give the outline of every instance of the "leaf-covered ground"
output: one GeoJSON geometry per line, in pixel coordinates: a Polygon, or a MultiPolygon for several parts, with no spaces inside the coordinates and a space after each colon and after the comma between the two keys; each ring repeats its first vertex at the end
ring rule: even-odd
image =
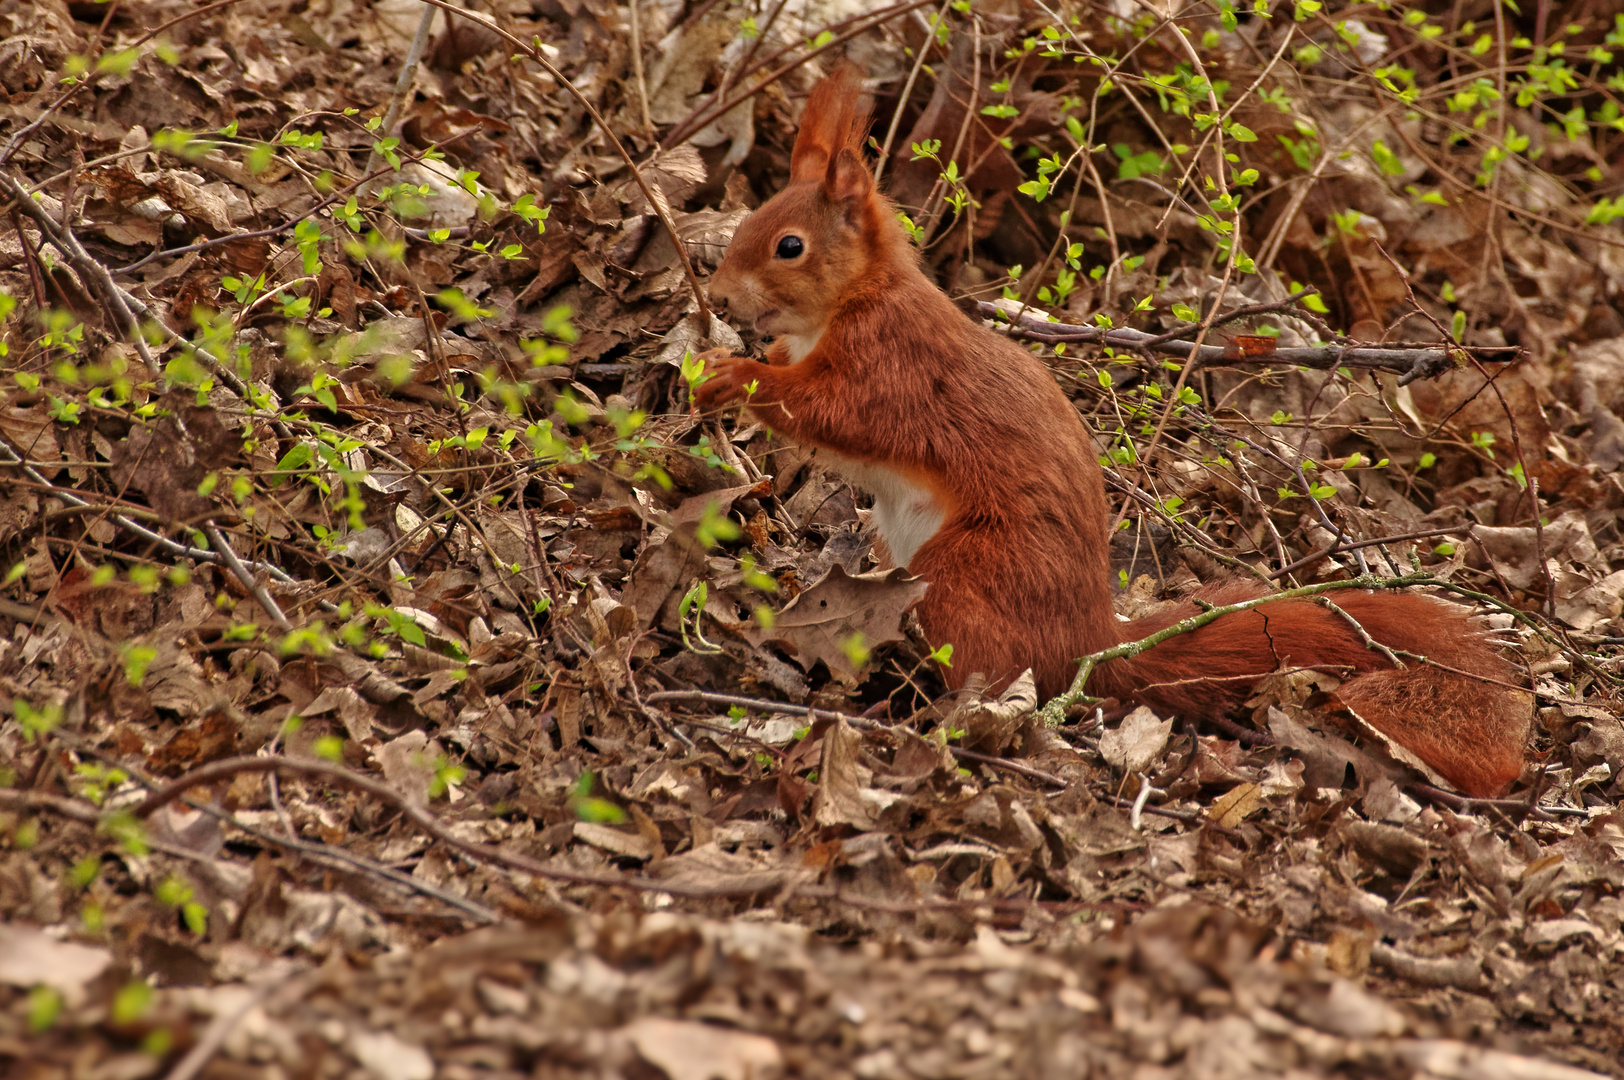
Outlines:
{"type": "Polygon", "coordinates": [[[414,0],[100,4],[0,2],[0,568],[0,1071],[16,1077],[1143,1077],[1624,1076],[1624,617],[1624,198],[1624,24],[1605,3],[1370,5],[1097,4],[506,0],[451,18],[435,6],[408,94],[395,94],[425,8],[414,0]],[[1212,731],[1137,710],[1073,708],[1058,729],[1037,722],[1030,690],[949,698],[907,613],[924,586],[875,564],[862,496],[809,454],[736,417],[697,416],[688,405],[689,353],[739,340],[720,322],[707,335],[679,244],[702,282],[742,217],[783,182],[804,91],[841,55],[870,75],[887,185],[955,297],[1032,303],[1068,324],[1194,335],[1203,314],[1264,306],[1203,336],[1235,361],[1187,369],[1151,349],[1034,343],[1100,436],[1119,532],[1124,613],[1226,573],[1300,584],[1425,568],[1500,633],[1539,696],[1527,771],[1500,801],[1455,797],[1327,707],[1329,676],[1267,679],[1250,714],[1212,731]],[[1450,336],[1479,350],[1418,371],[1269,363],[1273,349],[1330,341],[1422,348],[1450,336]]]}

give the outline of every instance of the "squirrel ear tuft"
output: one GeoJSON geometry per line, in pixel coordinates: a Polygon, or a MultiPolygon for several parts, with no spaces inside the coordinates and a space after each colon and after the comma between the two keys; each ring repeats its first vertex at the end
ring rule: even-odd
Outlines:
{"type": "Polygon", "coordinates": [[[859,152],[849,147],[841,147],[829,161],[823,179],[824,195],[833,202],[842,202],[860,199],[867,196],[873,188],[874,183],[871,175],[859,152]]]}
{"type": "Polygon", "coordinates": [[[861,168],[860,146],[869,126],[869,112],[861,107],[861,78],[856,66],[844,62],[815,85],[809,96],[791,158],[791,181],[824,179],[833,175],[836,160],[843,149],[852,149],[861,168]]]}

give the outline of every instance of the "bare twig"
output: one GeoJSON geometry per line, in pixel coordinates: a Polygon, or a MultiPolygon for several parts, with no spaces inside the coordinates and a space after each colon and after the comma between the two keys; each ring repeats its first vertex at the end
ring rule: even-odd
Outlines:
{"type": "MultiPolygon", "coordinates": [[[[1442,346],[1345,346],[1335,345],[1281,348],[1248,357],[1229,347],[1173,340],[1150,344],[1159,336],[1128,328],[1111,329],[1046,322],[1028,315],[1006,325],[1009,336],[1045,343],[1094,343],[1130,349],[1148,348],[1156,352],[1193,358],[1204,364],[1227,365],[1277,363],[1329,370],[1343,366],[1398,373],[1400,386],[1421,378],[1435,377],[1456,367],[1450,353],[1465,352],[1487,363],[1507,363],[1517,359],[1522,351],[1516,347],[1442,346]]],[[[977,302],[983,316],[1001,320],[1009,318],[1005,310],[992,302],[977,302]]]]}
{"type": "Polygon", "coordinates": [[[161,369],[148,347],[135,316],[133,299],[114,282],[107,268],[88,254],[70,229],[56,221],[11,176],[0,176],[0,185],[14,200],[13,205],[32,218],[41,231],[78,271],[87,285],[99,294],[121,332],[136,351],[150,374],[157,378],[161,373],[161,369]]]}
{"type": "Polygon", "coordinates": [[[308,969],[303,965],[290,965],[287,969],[253,984],[252,992],[232,1012],[216,1014],[203,1035],[166,1075],[165,1080],[192,1080],[200,1074],[214,1056],[221,1049],[232,1032],[245,1018],[280,988],[308,969]]]}
{"type": "Polygon", "coordinates": [[[1402,659],[1389,647],[1375,640],[1358,621],[1355,617],[1325,596],[1316,598],[1316,602],[1330,610],[1347,622],[1366,648],[1381,654],[1396,668],[1402,669],[1406,667],[1402,659]]]}
{"type": "Polygon", "coordinates": [[[292,625],[263,584],[254,577],[232,549],[221,530],[211,520],[204,523],[204,531],[214,549],[219,552],[226,566],[244,587],[251,594],[279,628],[285,631],[292,629],[292,625]]]}
{"type": "Polygon", "coordinates": [[[655,131],[651,116],[642,55],[643,49],[639,0],[627,0],[629,19],[631,58],[644,131],[651,137],[655,131]]]}
{"type": "MultiPolygon", "coordinates": [[[[903,113],[919,73],[931,48],[932,39],[928,37],[918,50],[913,64],[901,90],[884,140],[880,148],[874,171],[874,183],[878,186],[883,177],[893,142],[899,128],[903,113]]],[[[937,27],[945,17],[951,0],[944,0],[931,25],[937,27]]]]}
{"type": "MultiPolygon", "coordinates": [[[[693,690],[659,691],[645,696],[643,700],[650,702],[687,700],[757,709],[762,711],[804,716],[816,720],[820,715],[843,721],[860,730],[869,732],[891,730],[890,726],[873,720],[832,711],[748,697],[693,690]]],[[[947,746],[956,759],[974,762],[1036,780],[1054,787],[1066,788],[1068,782],[1059,777],[1019,761],[982,754],[955,746],[947,746]]]]}
{"type": "MultiPolygon", "coordinates": [[[[380,137],[396,136],[405,101],[413,86],[433,22],[435,8],[428,4],[424,4],[419,23],[397,78],[395,87],[379,131],[380,137]]],[[[370,173],[377,169],[380,153],[376,141],[369,155],[364,171],[370,173]]]]}
{"type": "Polygon", "coordinates": [[[1274,579],[1280,579],[1298,572],[1324,559],[1333,557],[1343,551],[1461,533],[1471,534],[1473,526],[1469,523],[1460,527],[1432,529],[1356,541],[1347,541],[1340,537],[1332,543],[1301,558],[1268,575],[1274,579]]]}

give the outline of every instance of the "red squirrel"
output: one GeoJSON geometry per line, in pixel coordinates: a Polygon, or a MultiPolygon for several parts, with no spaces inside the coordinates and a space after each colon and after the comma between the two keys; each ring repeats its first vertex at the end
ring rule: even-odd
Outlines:
{"type": "MultiPolygon", "coordinates": [[[[917,615],[930,642],[954,646],[945,680],[956,690],[973,671],[1001,685],[1030,666],[1044,698],[1064,692],[1084,655],[1150,634],[1198,611],[1192,601],[1135,622],[1117,621],[1109,583],[1107,503],[1096,449],[1082,418],[1040,359],[967,315],[927,278],[890,202],[879,193],[860,149],[870,124],[855,71],[847,66],[814,86],[793,148],[789,184],[740,224],[709,287],[715,306],[772,339],[765,363],[729,354],[709,361],[713,375],[694,394],[703,410],[744,399],[750,412],[785,438],[821,450],[848,479],[874,496],[872,518],[894,562],[930,583],[917,615]]],[[[1223,617],[1138,655],[1100,664],[1088,682],[1090,694],[1140,703],[1193,720],[1216,718],[1242,705],[1255,680],[1288,666],[1321,668],[1343,678],[1336,698],[1469,795],[1495,796],[1520,775],[1532,710],[1529,695],[1511,688],[1516,673],[1460,608],[1420,595],[1349,590],[1330,597],[1377,642],[1454,670],[1410,660],[1401,668],[1365,645],[1345,617],[1311,601],[1285,600],[1223,617]]],[[[1265,594],[1256,584],[1209,585],[1195,595],[1209,604],[1227,604],[1265,594]]]]}

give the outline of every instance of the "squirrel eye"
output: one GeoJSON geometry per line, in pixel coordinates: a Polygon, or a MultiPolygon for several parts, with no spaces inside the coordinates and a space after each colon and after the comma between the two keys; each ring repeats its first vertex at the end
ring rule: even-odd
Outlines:
{"type": "Polygon", "coordinates": [[[801,238],[793,235],[786,235],[778,241],[775,252],[776,257],[786,259],[798,258],[804,252],[804,244],[801,238]]]}

